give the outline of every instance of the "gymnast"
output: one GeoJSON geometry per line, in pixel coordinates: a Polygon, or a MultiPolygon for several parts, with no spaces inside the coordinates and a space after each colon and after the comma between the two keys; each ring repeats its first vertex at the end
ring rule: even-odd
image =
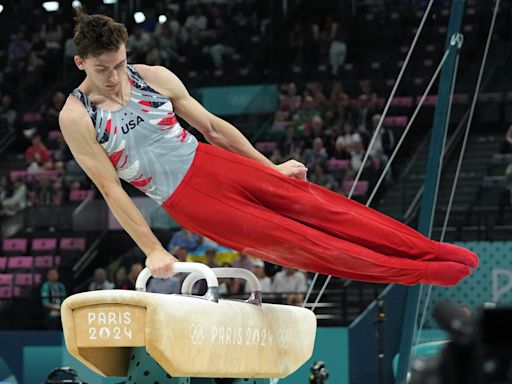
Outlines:
{"type": "Polygon", "coordinates": [[[121,186],[120,179],[127,181],[158,203],[182,226],[228,247],[277,264],[362,281],[412,285],[420,283],[453,286],[478,266],[478,256],[464,248],[431,240],[409,227],[382,214],[306,180],[307,170],[302,163],[292,160],[276,165],[256,150],[234,126],[210,113],[192,98],[179,78],[163,66],[127,65],[126,47],[128,36],[125,26],[104,15],[89,15],[79,8],[75,19],[74,42],[77,52],[73,62],[85,73],[85,79],[69,96],[59,116],[60,128],[76,160],[101,192],[113,214],[147,257],[146,263],[153,276],[163,278],[171,276],[176,259],[167,252],[152,232],[138,209],[121,186]],[[204,135],[209,144],[200,143],[179,125],[175,113],[204,135]]]}

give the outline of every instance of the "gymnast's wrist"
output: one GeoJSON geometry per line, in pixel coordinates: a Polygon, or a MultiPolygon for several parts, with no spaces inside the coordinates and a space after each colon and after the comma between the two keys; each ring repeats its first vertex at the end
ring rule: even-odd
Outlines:
{"type": "Polygon", "coordinates": [[[157,243],[153,245],[144,252],[146,256],[146,257],[150,257],[153,254],[158,254],[162,252],[166,252],[165,248],[164,248],[160,242],[157,242],[157,243]]]}

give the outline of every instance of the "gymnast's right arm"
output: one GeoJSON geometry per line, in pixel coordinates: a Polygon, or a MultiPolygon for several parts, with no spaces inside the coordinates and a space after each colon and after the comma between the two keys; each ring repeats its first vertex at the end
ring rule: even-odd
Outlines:
{"type": "Polygon", "coordinates": [[[163,278],[172,276],[172,264],[177,260],[166,251],[152,232],[139,210],[122,187],[115,169],[106,153],[96,140],[94,128],[86,110],[80,102],[74,97],[70,95],[59,116],[59,124],[64,137],[77,162],[101,192],[111,210],[122,226],[128,233],[147,257],[146,263],[153,276],[163,278]]]}

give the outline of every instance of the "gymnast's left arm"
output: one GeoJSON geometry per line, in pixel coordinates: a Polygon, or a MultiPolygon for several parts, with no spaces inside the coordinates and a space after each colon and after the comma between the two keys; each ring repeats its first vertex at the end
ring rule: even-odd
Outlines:
{"type": "Polygon", "coordinates": [[[292,177],[302,179],[306,178],[307,169],[302,163],[292,160],[276,165],[255,149],[239,130],[229,123],[222,119],[214,115],[208,111],[190,95],[179,78],[166,68],[157,66],[152,67],[146,66],[137,66],[137,69],[142,73],[145,80],[151,85],[155,84],[155,89],[170,98],[177,114],[184,118],[189,124],[199,130],[210,143],[223,149],[251,158],[272,168],[277,170],[286,175],[292,177]]]}

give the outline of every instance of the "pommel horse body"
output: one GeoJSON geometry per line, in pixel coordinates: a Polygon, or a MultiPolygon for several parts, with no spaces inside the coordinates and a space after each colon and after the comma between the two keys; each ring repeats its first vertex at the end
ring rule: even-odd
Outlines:
{"type": "Polygon", "coordinates": [[[104,376],[126,377],[129,384],[180,383],[215,383],[218,378],[244,379],[240,383],[263,383],[262,378],[282,378],[294,372],[311,357],[316,333],[316,318],[311,311],[300,307],[261,303],[261,288],[258,280],[250,271],[233,268],[209,268],[202,263],[174,263],[175,272],[190,272],[183,282],[181,295],[169,295],[145,292],[146,283],[151,276],[147,268],[137,278],[136,291],[116,290],[93,291],[72,295],[64,301],[61,309],[64,334],[67,349],[73,356],[97,373],[104,376]],[[247,301],[219,299],[218,278],[245,278],[251,289],[251,295],[247,301]],[[194,283],[205,277],[209,288],[204,296],[195,296],[191,294],[194,283]]]}

